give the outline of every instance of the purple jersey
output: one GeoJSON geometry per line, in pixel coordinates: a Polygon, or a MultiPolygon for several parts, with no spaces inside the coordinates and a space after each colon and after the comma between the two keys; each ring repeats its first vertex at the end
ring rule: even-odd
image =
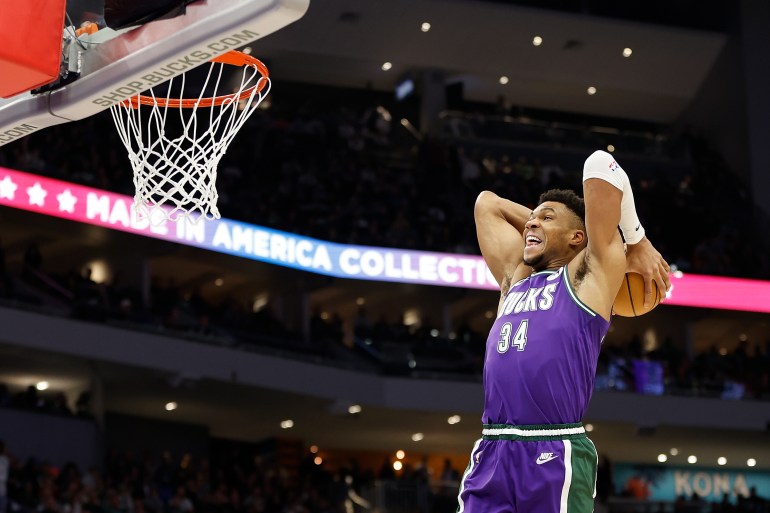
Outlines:
{"type": "Polygon", "coordinates": [[[537,425],[542,424],[567,424],[580,422],[586,410],[593,390],[597,360],[602,341],[609,327],[609,322],[581,302],[573,290],[565,266],[555,271],[540,271],[514,284],[507,293],[487,339],[484,372],[485,406],[483,416],[483,424],[537,425]]]}

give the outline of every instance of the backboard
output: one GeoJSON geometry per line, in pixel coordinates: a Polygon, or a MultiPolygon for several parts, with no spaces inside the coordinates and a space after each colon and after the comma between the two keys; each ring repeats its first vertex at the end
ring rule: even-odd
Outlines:
{"type": "MultiPolygon", "coordinates": [[[[69,66],[77,78],[65,85],[39,94],[25,92],[0,102],[0,147],[43,128],[91,116],[153,86],[180,75],[231,50],[245,46],[290,24],[302,17],[308,8],[310,0],[200,0],[186,5],[185,14],[168,19],[162,19],[116,31],[105,27],[93,34],[83,34],[65,50],[65,56],[69,56],[69,66]]],[[[64,29],[63,36],[70,36],[77,27],[71,26],[64,29]]]]}

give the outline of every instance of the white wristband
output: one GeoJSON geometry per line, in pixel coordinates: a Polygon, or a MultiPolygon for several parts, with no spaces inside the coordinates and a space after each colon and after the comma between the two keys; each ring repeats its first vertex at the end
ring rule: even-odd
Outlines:
{"type": "Polygon", "coordinates": [[[583,172],[583,181],[592,178],[598,178],[608,182],[622,191],[620,227],[624,239],[627,244],[636,244],[644,237],[645,231],[640,222],[636,213],[634,200],[630,182],[626,173],[609,153],[600,150],[595,152],[586,159],[583,172]]]}

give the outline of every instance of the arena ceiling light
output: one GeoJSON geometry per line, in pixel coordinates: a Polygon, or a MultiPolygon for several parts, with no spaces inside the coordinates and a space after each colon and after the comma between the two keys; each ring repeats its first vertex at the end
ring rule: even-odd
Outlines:
{"type": "Polygon", "coordinates": [[[39,391],[44,391],[48,389],[49,387],[49,382],[45,381],[41,381],[37,383],[36,382],[35,388],[39,391]]]}
{"type": "Polygon", "coordinates": [[[717,459],[717,461],[718,465],[722,466],[726,465],[727,461],[725,457],[721,456],[717,459]]]}
{"type": "Polygon", "coordinates": [[[428,22],[423,22],[421,25],[421,31],[425,33],[426,32],[428,32],[431,28],[431,24],[428,22]]]}
{"type": "Polygon", "coordinates": [[[398,450],[396,453],[396,457],[399,461],[400,460],[404,459],[405,455],[405,452],[402,450],[398,450]]]}
{"type": "Polygon", "coordinates": [[[662,463],[666,462],[668,458],[666,454],[665,454],[662,453],[657,456],[657,461],[661,463],[662,463]]]}
{"type": "Polygon", "coordinates": [[[623,57],[628,58],[633,54],[633,52],[631,48],[627,47],[623,49],[622,53],[623,57]]]}
{"type": "Polygon", "coordinates": [[[510,79],[506,76],[502,76],[499,78],[499,82],[501,85],[505,85],[508,84],[509,80],[510,79]]]}
{"type": "Polygon", "coordinates": [[[173,401],[172,401],[165,404],[165,410],[168,411],[173,411],[177,409],[178,407],[178,403],[173,401]]]}
{"type": "Polygon", "coordinates": [[[392,67],[392,63],[388,61],[387,61],[382,64],[381,68],[383,71],[387,71],[391,69],[392,67]]]}
{"type": "Polygon", "coordinates": [[[403,467],[403,465],[401,461],[397,460],[398,461],[393,462],[393,469],[397,471],[400,471],[403,467]]]}
{"type": "Polygon", "coordinates": [[[386,121],[390,122],[392,120],[392,116],[390,112],[384,107],[380,105],[376,109],[377,113],[386,121]]]}
{"type": "MultiPolygon", "coordinates": [[[[416,309],[409,309],[404,312],[403,317],[403,324],[407,326],[413,326],[420,323],[421,319],[420,316],[420,312],[416,309]]],[[[402,121],[402,125],[406,126],[412,124],[404,118],[402,121]],[[406,125],[403,123],[406,122],[406,125]]]]}
{"type": "Polygon", "coordinates": [[[749,458],[747,461],[747,466],[750,467],[755,467],[757,463],[756,459],[752,458],[749,458]]]}
{"type": "Polygon", "coordinates": [[[594,429],[594,425],[589,423],[584,426],[586,432],[592,432],[594,429]]]}
{"type": "Polygon", "coordinates": [[[456,414],[451,416],[447,419],[448,424],[452,425],[457,424],[461,421],[461,416],[456,414]]]}
{"type": "Polygon", "coordinates": [[[693,464],[695,464],[698,460],[696,456],[694,455],[689,455],[687,459],[688,463],[693,464]]]}
{"type": "Polygon", "coordinates": [[[592,86],[589,86],[587,89],[587,94],[590,95],[595,95],[597,91],[596,87],[592,86]]]}
{"type": "Polygon", "coordinates": [[[678,450],[677,448],[671,448],[670,450],[670,454],[673,456],[677,456],[679,451],[678,450]]]}
{"type": "Polygon", "coordinates": [[[288,429],[293,428],[294,424],[293,420],[289,419],[287,419],[280,422],[280,427],[283,429],[288,429]]]}
{"type": "Polygon", "coordinates": [[[418,433],[414,433],[411,437],[412,441],[417,442],[422,441],[424,438],[424,434],[420,432],[416,432],[418,433]]]}
{"type": "Polygon", "coordinates": [[[353,404],[348,407],[348,413],[352,415],[360,413],[362,411],[362,407],[361,406],[357,404],[353,404]]]}
{"type": "Polygon", "coordinates": [[[310,448],[310,452],[313,454],[317,454],[319,450],[319,449],[317,445],[312,445],[310,448]]]}
{"type": "Polygon", "coordinates": [[[252,306],[252,311],[255,313],[259,312],[267,306],[269,301],[269,292],[264,292],[255,296],[252,306]]]}
{"type": "Polygon", "coordinates": [[[540,36],[535,36],[532,41],[532,44],[535,46],[541,46],[543,42],[543,38],[540,36]]]}

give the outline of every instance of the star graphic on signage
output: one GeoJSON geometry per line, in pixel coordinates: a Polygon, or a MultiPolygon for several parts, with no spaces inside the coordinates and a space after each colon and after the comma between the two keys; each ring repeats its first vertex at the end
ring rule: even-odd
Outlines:
{"type": "Polygon", "coordinates": [[[71,193],[70,189],[66,189],[63,193],[58,194],[56,197],[59,203],[59,211],[74,213],[74,208],[77,198],[71,193]]]}
{"type": "Polygon", "coordinates": [[[39,182],[35,182],[33,186],[26,189],[29,199],[29,205],[37,205],[43,208],[45,199],[48,193],[45,189],[43,189],[39,182]]]}
{"type": "Polygon", "coordinates": [[[6,198],[12,200],[14,199],[16,189],[18,188],[17,184],[13,182],[9,176],[7,176],[0,181],[0,198],[6,198]]]}

